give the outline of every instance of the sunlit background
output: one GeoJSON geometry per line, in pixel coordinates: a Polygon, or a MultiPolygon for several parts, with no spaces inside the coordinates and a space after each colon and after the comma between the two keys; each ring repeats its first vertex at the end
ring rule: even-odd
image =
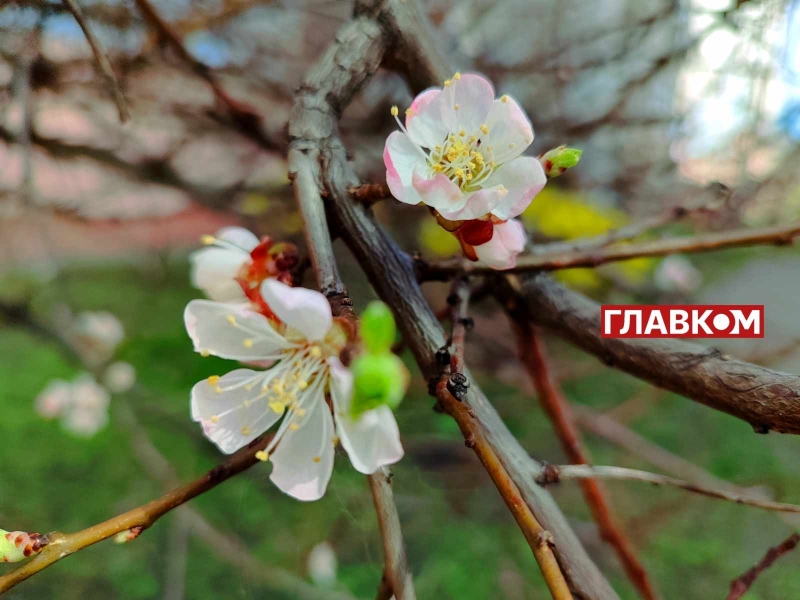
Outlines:
{"type": "MultiPolygon", "coordinates": [[[[124,125],[79,26],[58,0],[4,2],[0,19],[0,527],[33,531],[78,530],[156,497],[173,483],[193,478],[222,459],[189,416],[189,390],[196,381],[227,368],[221,360],[196,356],[182,326],[183,307],[202,293],[190,287],[188,257],[203,235],[233,223],[302,246],[302,225],[287,181],[285,128],[295,88],[353,9],[348,1],[151,0],[196,59],[211,67],[229,95],[262,115],[265,141],[256,142],[234,126],[213,91],[145,22],[132,1],[80,2],[119,77],[133,117],[124,125]]],[[[535,242],[596,236],[678,203],[713,203],[667,232],[679,234],[783,223],[800,218],[800,2],[785,0],[431,0],[424,3],[440,46],[460,69],[480,71],[523,104],[535,127],[534,154],[566,142],[585,151],[580,166],[547,186],[522,217],[535,242]]],[[[339,455],[327,496],[308,505],[282,495],[268,480],[270,466],[258,466],[166,517],[134,543],[92,547],[11,590],[9,598],[101,599],[303,598],[313,590],[372,599],[382,573],[382,547],[367,482],[339,455]]],[[[520,600],[548,594],[525,540],[451,418],[433,411],[424,379],[416,375],[397,415],[407,456],[395,469],[395,491],[419,598],[520,600]]],[[[800,441],[788,435],[755,436],[747,424],[620,374],[548,336],[552,359],[596,463],[644,468],[719,485],[721,480],[788,502],[800,502],[800,441]],[[610,434],[597,425],[601,412],[623,427],[610,434]]],[[[800,257],[795,250],[766,248],[666,259],[639,259],[604,267],[558,272],[558,279],[596,298],[613,302],[726,302],[766,304],[766,339],[718,345],[741,358],[800,373],[800,257]]],[[[667,598],[722,598],[730,582],[790,532],[793,523],[769,513],[633,483],[610,484],[613,503],[662,595],[667,598]]],[[[487,300],[473,308],[476,327],[469,335],[467,361],[510,429],[533,456],[556,464],[566,460],[518,362],[509,327],[499,307],[487,300]]],[[[343,136],[364,181],[383,181],[384,138],[396,127],[388,109],[409,106],[412,96],[400,75],[381,70],[342,116],[343,136]]],[[[424,210],[387,200],[374,208],[402,246],[431,258],[452,257],[459,246],[424,210]]],[[[623,598],[637,597],[611,551],[602,543],[577,486],[566,482],[552,491],[592,556],[623,598]]],[[[800,598],[800,554],[784,557],[749,593],[748,600],[800,598]]],[[[346,248],[337,246],[345,279],[359,310],[375,296],[346,248]]],[[[444,307],[447,287],[426,286],[433,308],[444,307]]]]}

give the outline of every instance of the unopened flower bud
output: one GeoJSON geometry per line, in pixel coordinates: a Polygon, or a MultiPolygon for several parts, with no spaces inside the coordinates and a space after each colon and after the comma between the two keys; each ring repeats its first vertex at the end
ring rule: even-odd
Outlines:
{"type": "Polygon", "coordinates": [[[30,533],[18,531],[8,532],[4,530],[0,529],[0,562],[18,562],[35,555],[39,553],[49,542],[48,538],[37,533],[30,533]]]}
{"type": "Polygon", "coordinates": [[[576,166],[579,162],[582,154],[582,150],[565,146],[562,145],[547,152],[539,158],[548,179],[557,177],[561,175],[568,169],[576,166]]]}
{"type": "Polygon", "coordinates": [[[356,358],[351,367],[354,377],[354,383],[353,396],[351,404],[351,415],[355,420],[365,412],[385,404],[392,408],[396,408],[405,394],[409,379],[409,374],[401,359],[394,354],[388,353],[378,354],[365,354],[356,358]]]}
{"type": "Polygon", "coordinates": [[[383,302],[375,301],[370,303],[362,315],[361,322],[361,337],[368,352],[375,354],[379,354],[388,352],[395,340],[396,332],[396,327],[393,315],[387,306],[383,302]]]}
{"type": "Polygon", "coordinates": [[[117,534],[116,535],[113,540],[115,544],[123,544],[134,540],[138,538],[145,529],[143,526],[135,526],[117,534]]]}

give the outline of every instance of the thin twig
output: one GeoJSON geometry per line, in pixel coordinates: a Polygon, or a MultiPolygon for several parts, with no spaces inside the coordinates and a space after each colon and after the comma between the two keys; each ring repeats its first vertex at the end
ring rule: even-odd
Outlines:
{"type": "Polygon", "coordinates": [[[452,325],[450,367],[451,375],[456,374],[463,375],[466,334],[468,330],[472,328],[472,321],[468,313],[471,292],[469,282],[465,277],[454,281],[451,292],[447,300],[450,307],[450,320],[452,325]]]}
{"type": "Polygon", "coordinates": [[[231,121],[238,131],[258,144],[265,149],[280,149],[285,147],[285,141],[276,139],[264,130],[262,117],[255,108],[244,102],[235,99],[228,94],[211,68],[198,60],[186,49],[180,33],[167,22],[158,12],[149,0],[135,0],[137,6],[146,20],[162,40],[168,44],[182,61],[187,64],[192,71],[207,82],[219,104],[225,108],[231,121]]]}
{"type": "Polygon", "coordinates": [[[387,184],[383,183],[368,183],[353,187],[349,190],[353,198],[366,206],[370,206],[378,202],[391,197],[391,192],[387,184]]]}
{"type": "Polygon", "coordinates": [[[800,534],[794,533],[778,545],[769,549],[765,555],[757,564],[731,583],[730,590],[726,600],[739,600],[751,587],[754,582],[763,572],[774,564],[779,558],[795,549],[800,541],[800,534]]]}
{"type": "Polygon", "coordinates": [[[50,535],[50,544],[36,557],[14,570],[0,577],[0,593],[4,592],[62,559],[74,553],[135,527],[149,528],[162,516],[260,462],[255,456],[256,452],[264,449],[272,436],[266,435],[259,438],[196,480],[177,488],[157,499],[112,518],[104,522],[75,533],[64,533],[56,532],[50,535]]]}
{"type": "Polygon", "coordinates": [[[682,220],[696,214],[712,213],[720,209],[731,196],[731,191],[726,187],[720,184],[712,184],[710,191],[714,194],[714,198],[708,201],[707,194],[702,199],[671,207],[653,215],[647,216],[629,225],[598,236],[563,242],[554,242],[535,246],[538,254],[544,254],[594,250],[608,246],[617,242],[630,240],[638,237],[648,232],[682,220]]]}
{"type": "Polygon", "coordinates": [[[598,478],[617,480],[644,482],[659,486],[666,486],[675,487],[698,494],[766,510],[787,513],[800,513],[800,505],[776,502],[739,493],[704,486],[667,476],[650,472],[614,466],[566,465],[548,465],[544,473],[539,477],[537,482],[541,485],[545,485],[565,480],[576,480],[598,478]]]}
{"type": "Polygon", "coordinates": [[[90,27],[79,5],[76,0],[62,0],[64,4],[71,13],[81,28],[90,46],[99,69],[111,90],[113,98],[117,107],[119,116],[121,122],[126,122],[130,117],[129,107],[123,94],[116,76],[110,63],[99,42],[90,27]]]}
{"type": "Polygon", "coordinates": [[[554,600],[570,599],[573,597],[552,551],[553,536],[543,528],[521,496],[519,490],[489,444],[474,414],[465,404],[457,400],[448,390],[448,379],[444,375],[436,387],[436,396],[439,406],[456,421],[465,439],[465,444],[475,452],[500,493],[518,524],[532,551],[554,600]]]}
{"type": "MultiPolygon", "coordinates": [[[[516,319],[511,316],[519,357],[533,382],[539,399],[569,460],[576,464],[589,464],[591,460],[573,418],[570,405],[551,376],[544,345],[534,328],[527,321],[516,319]]],[[[614,549],[628,577],[642,596],[649,600],[655,600],[657,596],[652,583],[629,538],[613,513],[607,493],[601,483],[593,479],[587,479],[580,482],[584,497],[598,526],[601,537],[614,549]]]]}
{"type": "MultiPolygon", "coordinates": [[[[595,267],[608,263],[636,258],[665,256],[674,254],[716,251],[735,247],[765,245],[790,245],[800,233],[800,222],[795,221],[790,224],[763,228],[752,228],[680,238],[668,238],[645,242],[617,245],[593,249],[523,256],[518,259],[515,267],[505,272],[512,273],[548,271],[579,267],[595,267]]],[[[435,263],[425,263],[418,260],[417,268],[421,281],[447,280],[460,273],[491,273],[490,268],[458,259],[435,263]]]]}

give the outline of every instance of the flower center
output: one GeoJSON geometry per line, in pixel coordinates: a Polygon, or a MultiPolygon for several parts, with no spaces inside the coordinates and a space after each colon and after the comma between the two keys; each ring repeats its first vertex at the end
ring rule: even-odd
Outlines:
{"type": "Polygon", "coordinates": [[[496,162],[490,159],[494,151],[491,147],[483,148],[478,138],[474,135],[467,137],[465,132],[461,131],[458,135],[450,134],[443,144],[435,146],[428,158],[428,163],[434,173],[442,173],[455,183],[464,191],[475,191],[481,188],[481,184],[492,174],[496,167],[496,162]],[[485,159],[488,155],[490,160],[485,159]]]}

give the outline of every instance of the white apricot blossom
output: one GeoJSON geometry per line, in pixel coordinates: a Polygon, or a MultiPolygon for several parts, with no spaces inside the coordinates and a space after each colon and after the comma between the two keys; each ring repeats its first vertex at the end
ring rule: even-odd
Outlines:
{"type": "Polygon", "coordinates": [[[397,424],[390,409],[384,405],[353,418],[350,408],[354,377],[338,358],[347,338],[332,317],[329,303],[321,293],[307,289],[290,287],[274,279],[266,279],[261,286],[261,296],[280,322],[271,321],[245,303],[238,304],[196,300],[189,303],[185,312],[186,327],[197,352],[249,363],[274,362],[269,369],[262,371],[240,368],[221,376],[213,376],[195,385],[192,391],[192,418],[202,424],[205,435],[225,453],[232,453],[250,443],[282,419],[277,431],[265,450],[257,453],[259,459],[273,463],[271,479],[282,491],[300,500],[311,501],[323,497],[332,472],[335,444],[340,440],[355,469],[369,475],[382,466],[397,462],[403,455],[397,424]],[[330,393],[334,412],[333,417],[325,398],[330,393]]]}
{"type": "Polygon", "coordinates": [[[251,232],[244,228],[232,226],[220,229],[214,236],[204,236],[203,241],[207,247],[194,252],[190,256],[191,266],[191,280],[193,286],[204,291],[210,299],[220,301],[243,301],[246,296],[236,279],[242,268],[251,258],[250,253],[260,244],[260,240],[251,232]]]}
{"type": "Polygon", "coordinates": [[[491,83],[481,75],[456,73],[452,80],[444,81],[444,89],[434,88],[420,93],[406,111],[405,126],[397,117],[399,110],[393,106],[392,111],[402,131],[392,133],[387,139],[384,154],[388,185],[394,197],[407,204],[423,203],[435,209],[445,218],[452,221],[475,219],[490,214],[502,220],[520,215],[546,183],[545,173],[537,158],[520,156],[534,139],[533,128],[525,113],[515,100],[505,95],[496,100],[491,83]]]}

